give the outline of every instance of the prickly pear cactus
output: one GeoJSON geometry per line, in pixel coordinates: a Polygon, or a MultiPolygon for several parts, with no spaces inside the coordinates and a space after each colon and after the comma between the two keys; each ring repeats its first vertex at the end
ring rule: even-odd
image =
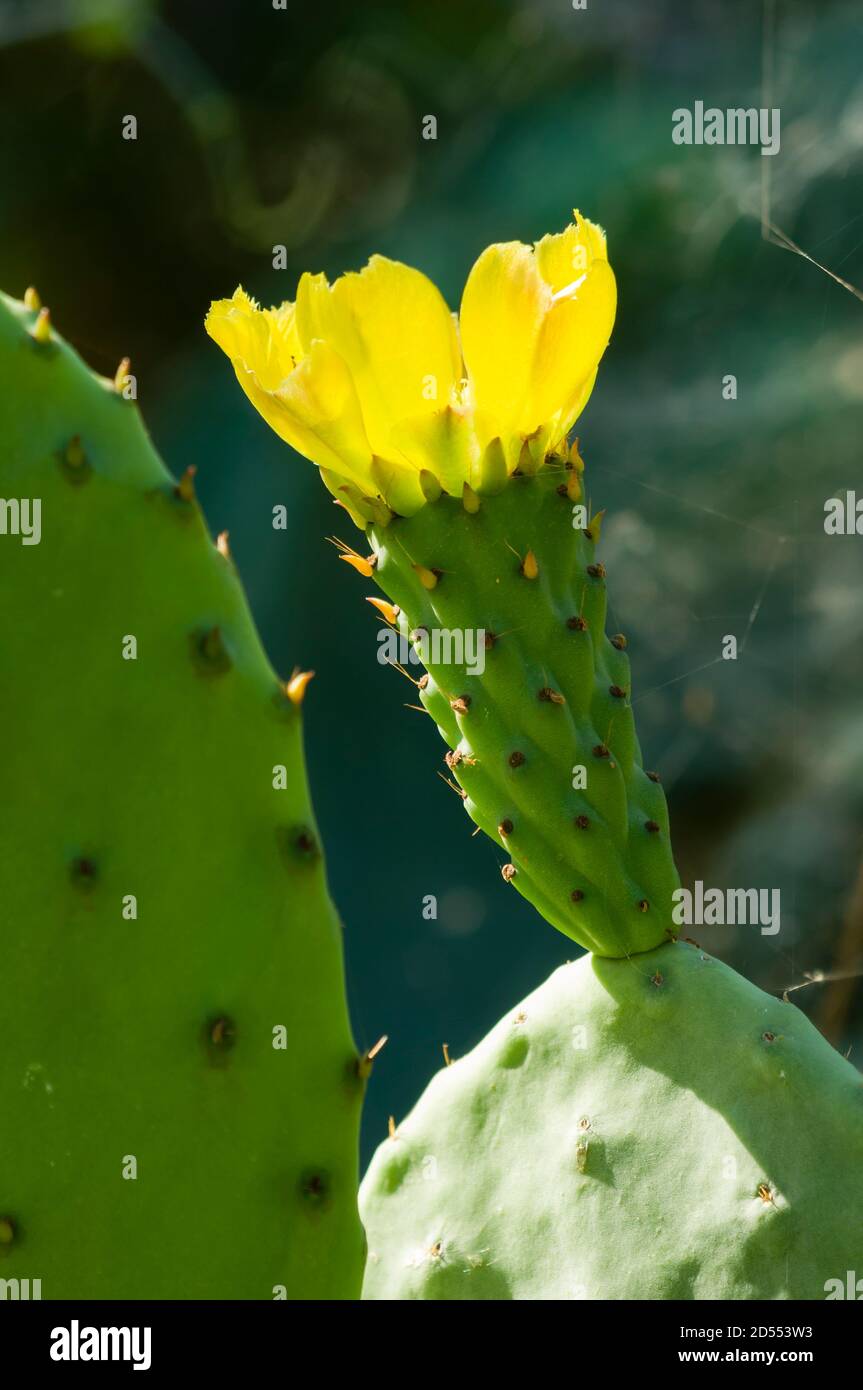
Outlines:
{"type": "Polygon", "coordinates": [[[426,668],[418,693],[450,748],[445,759],[469,814],[504,850],[501,872],[552,924],[584,946],[614,957],[652,948],[672,936],[671,894],[679,884],[670,848],[666,804],[656,773],[644,771],[634,728],[625,635],[606,633],[606,576],[596,551],[602,517],[588,515],[580,455],[567,444],[570,428],[589,397],[614,319],[616,292],[602,231],[577,213],[570,227],[529,247],[516,242],[490,247],[478,258],[465,287],[458,328],[434,286],[419,272],[380,257],[330,286],[323,276],[303,276],[294,303],[263,311],[241,290],[210,308],[207,329],[229,356],[247,396],[278,433],[319,465],[325,483],[368,537],[372,553],[362,556],[345,543],[342,557],[381,585],[389,601],[376,600],[383,617],[420,651],[426,668]]]}
{"type": "Polygon", "coordinates": [[[769,996],[693,945],[680,942],[622,961],[587,956],[563,967],[498,1024],[473,1052],[438,1073],[411,1114],[378,1149],[361,1189],[361,1210],[370,1245],[364,1294],[371,1299],[824,1299],[832,1281],[859,1267],[863,1246],[863,1086],[859,1073],[829,1045],[794,1005],[769,996]]]}
{"type": "Polygon", "coordinates": [[[554,925],[597,954],[559,971],[467,1057],[447,1068],[378,1152],[362,1190],[370,1251],[365,1293],[369,1298],[819,1298],[860,1261],[863,1241],[863,1084],[791,1004],[770,998],[693,945],[674,940],[671,896],[678,885],[663,794],[655,774],[644,771],[634,728],[625,637],[606,633],[605,570],[596,552],[602,518],[590,509],[573,425],[590,395],[614,319],[616,295],[603,232],[577,214],[567,230],[528,246],[509,242],[483,251],[468,277],[457,321],[422,274],[379,257],[330,286],[322,275],[302,276],[294,303],[263,311],[241,290],[212,306],[206,323],[255,407],[282,437],[319,466],[324,483],[368,538],[365,554],[342,542],[342,558],[388,596],[372,599],[386,622],[423,655],[420,695],[450,748],[445,758],[471,817],[505,849],[502,872],[554,925]]]}
{"type": "Polygon", "coordinates": [[[305,678],[280,686],[261,648],[225,541],[211,543],[188,476],[175,485],[154,452],[132,401],[125,365],[116,384],[96,377],[64,343],[31,294],[26,305],[0,299],[0,488],[5,526],[0,536],[3,766],[0,985],[0,1278],[41,1280],[42,1298],[350,1298],[358,1295],[364,1250],[356,1206],[358,1120],[367,1065],[352,1045],[343,985],[341,927],[331,902],[304,773],[299,706],[305,678]]]}

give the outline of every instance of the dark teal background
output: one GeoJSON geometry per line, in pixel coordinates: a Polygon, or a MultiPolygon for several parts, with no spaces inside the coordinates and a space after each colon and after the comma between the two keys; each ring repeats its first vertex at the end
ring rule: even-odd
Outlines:
{"type": "Polygon", "coordinates": [[[813,971],[842,975],[794,994],[844,1051],[860,1036],[863,891],[858,885],[863,801],[863,537],[825,537],[825,499],[862,486],[863,304],[816,265],[762,235],[763,178],[769,174],[771,222],[820,263],[863,286],[863,14],[858,3],[663,3],[549,0],[533,3],[294,4],[126,2],[0,6],[0,283],[12,293],[36,283],[60,330],[105,374],[130,354],[146,421],[174,473],[196,464],[199,493],[214,532],[226,528],[267,648],[279,672],[315,668],[306,708],[308,759],[334,894],[344,917],[351,1007],[359,1043],[391,1037],[375,1069],[365,1118],[367,1149],[406,1111],[440,1061],[442,1042],[457,1056],[573,950],[500,880],[498,850],[478,836],[440,777],[443,749],[429,720],[404,708],[412,689],[375,660],[375,614],[363,600],[374,588],[339,562],[325,535],[357,540],[309,465],[283,446],[252,411],[201,324],[209,301],[242,284],[265,303],[291,298],[303,269],[337,274],[379,251],[422,267],[456,307],[470,263],[487,243],[562,229],[574,204],[605,226],[621,295],[616,330],[580,431],[594,505],[608,508],[603,544],[615,628],[628,633],[644,759],[663,772],[683,879],[782,890],[781,934],[722,927],[694,935],[769,990],[801,985],[813,971]],[[781,152],[765,160],[755,148],[678,148],[670,138],[676,106],[759,106],[765,69],[781,112],[781,152]],[[727,632],[742,645],[736,663],[717,660],[727,632]],[[288,532],[271,529],[274,504],[289,508],[288,532]],[[123,115],[137,115],[138,141],[121,140],[123,115]],[[272,270],[273,245],[287,245],[289,269],[272,270]],[[423,895],[437,895],[438,921],[422,919],[423,895]],[[738,400],[722,400],[724,374],[737,375],[738,400]],[[427,114],[438,117],[437,141],[420,138],[427,114]]]}

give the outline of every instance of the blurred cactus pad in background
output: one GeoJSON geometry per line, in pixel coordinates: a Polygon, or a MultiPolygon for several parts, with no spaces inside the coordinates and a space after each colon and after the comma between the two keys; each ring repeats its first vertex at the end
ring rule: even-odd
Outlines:
{"type": "Polygon", "coordinates": [[[225,530],[274,670],[316,670],[303,718],[307,758],[332,894],[341,912],[352,1022],[360,1054],[388,1032],[365,1108],[364,1155],[369,1156],[440,1065],[442,1043],[461,1057],[579,947],[546,928],[501,875],[502,849],[475,829],[434,769],[443,748],[409,687],[376,659],[381,618],[322,536],[345,535],[344,520],[310,469],[259,423],[199,328],[208,303],[240,283],[264,305],[292,299],[304,270],[336,277],[378,253],[421,268],[453,309],[477,255],[492,242],[534,241],[566,221],[575,199],[611,236],[620,307],[600,383],[577,425],[593,506],[604,508],[601,557],[611,579],[607,633],[625,633],[644,768],[660,772],[682,882],[782,890],[781,933],[716,927],[694,932],[702,946],[775,996],[784,991],[855,1061],[863,1024],[857,977],[863,958],[863,895],[861,891],[863,615],[858,537],[825,535],[824,502],[860,487],[859,440],[863,387],[859,298],[820,268],[861,286],[859,13],[851,0],[766,7],[745,3],[573,8],[564,2],[332,5],[318,11],[244,6],[241,45],[235,6],[176,3],[0,5],[0,104],[5,120],[0,284],[18,296],[35,282],[67,337],[105,378],[130,354],[147,425],[178,478],[190,466],[211,534],[225,530]],[[781,150],[674,145],[671,112],[699,100],[719,106],[762,106],[765,82],[782,114],[781,150]],[[737,637],[737,660],[721,656],[727,634],[737,637]],[[136,114],[136,139],[123,138],[127,114],[136,114]]]}

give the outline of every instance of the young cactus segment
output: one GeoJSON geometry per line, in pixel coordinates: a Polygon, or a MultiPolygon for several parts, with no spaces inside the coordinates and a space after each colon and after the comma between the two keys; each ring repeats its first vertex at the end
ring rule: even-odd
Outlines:
{"type": "Polygon", "coordinates": [[[692,945],[679,942],[628,962],[587,957],[563,967],[497,1025],[470,1054],[441,1069],[407,1119],[380,1145],[361,1189],[361,1210],[370,1246],[363,1296],[370,1299],[659,1300],[822,1299],[859,1266],[863,1240],[863,1088],[858,1071],[836,1053],[794,1005],[771,997],[692,945]]]}
{"type": "Polygon", "coordinates": [[[0,537],[0,636],[4,672],[0,700],[4,733],[1,884],[0,1279],[40,1279],[43,1299],[345,1299],[359,1295],[364,1249],[356,1206],[358,1126],[366,1069],[352,1042],[345,1000],[340,923],[330,899],[303,764],[300,703],[307,676],[280,685],[260,645],[233,563],[211,540],[194,496],[191,471],[176,485],[155,454],[133,403],[81,363],[35,304],[0,299],[0,484],[6,525],[0,537]]]}
{"type": "Polygon", "coordinates": [[[532,476],[515,475],[495,496],[483,496],[478,510],[466,510],[460,500],[445,496],[383,529],[371,527],[375,578],[398,610],[401,634],[412,637],[429,674],[418,693],[450,748],[446,763],[462,789],[468,815],[507,852],[504,875],[550,922],[586,948],[611,957],[649,950],[672,937],[672,893],[679,883],[671,851],[665,798],[657,779],[643,769],[630,700],[631,679],[624,638],[606,635],[606,577],[597,556],[596,527],[577,526],[567,482],[574,473],[550,462],[532,476]]]}

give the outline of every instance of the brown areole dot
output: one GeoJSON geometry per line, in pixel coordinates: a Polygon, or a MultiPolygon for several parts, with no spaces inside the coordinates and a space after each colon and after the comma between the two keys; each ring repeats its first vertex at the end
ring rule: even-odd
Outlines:
{"type": "Polygon", "coordinates": [[[561,705],[565,703],[565,697],[558,692],[549,687],[543,687],[537,693],[537,698],[541,701],[561,705]]]}
{"type": "Polygon", "coordinates": [[[570,894],[572,902],[577,903],[583,901],[585,896],[583,891],[579,889],[574,889],[570,894]]]}
{"type": "Polygon", "coordinates": [[[200,671],[208,675],[222,675],[232,667],[231,658],[225,645],[221,630],[217,625],[209,629],[190,633],[190,644],[193,657],[200,671]]]}
{"type": "Polygon", "coordinates": [[[646,771],[646,776],[653,782],[658,784],[661,780],[660,775],[654,771],[646,771]]]}
{"type": "Polygon", "coordinates": [[[318,859],[320,855],[320,851],[317,840],[313,832],[309,827],[301,825],[293,827],[278,827],[276,831],[277,840],[285,858],[290,861],[312,862],[318,859]]]}
{"type": "Polygon", "coordinates": [[[419,679],[417,683],[419,689],[423,690],[427,688],[429,680],[429,676],[428,673],[424,673],[419,679]]]}
{"type": "Polygon", "coordinates": [[[69,441],[64,449],[60,451],[57,457],[65,476],[69,482],[76,485],[88,481],[92,473],[92,468],[84,451],[80,435],[75,435],[69,441]]]}
{"type": "Polygon", "coordinates": [[[664,978],[658,969],[651,978],[651,982],[654,986],[659,987],[664,983],[664,978]]]}
{"type": "Polygon", "coordinates": [[[593,747],[592,752],[594,757],[601,759],[610,757],[610,751],[606,745],[601,743],[593,747]]]}
{"type": "Polygon", "coordinates": [[[509,756],[509,765],[513,768],[517,768],[521,766],[525,763],[525,755],[519,751],[514,751],[509,756]]]}
{"type": "Polygon", "coordinates": [[[627,691],[618,685],[613,685],[609,687],[609,692],[614,698],[625,699],[627,691]]]}
{"type": "Polygon", "coordinates": [[[593,578],[604,579],[607,572],[604,565],[600,562],[596,562],[598,563],[587,565],[587,574],[593,578]]]}
{"type": "Polygon", "coordinates": [[[515,866],[511,863],[507,863],[501,867],[501,874],[505,882],[511,882],[515,877],[517,872],[515,866]]]}
{"type": "Polygon", "coordinates": [[[486,650],[490,650],[494,648],[497,639],[495,633],[489,629],[484,629],[484,645],[486,650]]]}
{"type": "Polygon", "coordinates": [[[95,886],[98,876],[98,865],[92,857],[86,856],[75,857],[70,866],[70,876],[75,886],[84,891],[88,891],[95,886]]]}
{"type": "Polygon", "coordinates": [[[330,1179],[326,1172],[318,1170],[306,1170],[301,1176],[299,1185],[301,1197],[313,1208],[321,1209],[327,1205],[330,1193],[330,1179]]]}
{"type": "Polygon", "coordinates": [[[772,1043],[776,1040],[776,1035],[767,1029],[762,1035],[762,1040],[768,1043],[772,1043]]]}
{"type": "Polygon", "coordinates": [[[579,615],[568,618],[566,624],[568,629],[576,631],[586,631],[588,628],[588,623],[586,619],[579,615]]]}
{"type": "Polygon", "coordinates": [[[465,715],[468,711],[471,704],[471,698],[467,695],[462,695],[450,701],[450,705],[454,712],[458,714],[465,715]]]}
{"type": "Polygon", "coordinates": [[[616,649],[621,651],[626,649],[627,645],[627,639],[622,633],[618,633],[610,638],[610,642],[616,649]]]}
{"type": "Polygon", "coordinates": [[[501,820],[498,826],[498,832],[501,837],[504,838],[512,834],[513,828],[513,823],[508,817],[501,820]]]}
{"type": "Polygon", "coordinates": [[[657,833],[660,831],[660,827],[658,823],[652,820],[645,821],[645,829],[650,833],[657,833]]]}
{"type": "Polygon", "coordinates": [[[581,814],[574,818],[574,823],[576,827],[582,830],[588,830],[590,823],[588,816],[584,814],[581,814]]]}
{"type": "Polygon", "coordinates": [[[638,908],[640,912],[645,913],[649,910],[650,905],[648,899],[641,899],[638,903],[638,908]]]}
{"type": "Polygon", "coordinates": [[[14,1244],[18,1234],[18,1229],[16,1221],[11,1215],[5,1214],[0,1214],[0,1249],[7,1248],[14,1244]]]}
{"type": "Polygon", "coordinates": [[[237,1031],[233,1020],[227,1015],[216,1015],[207,1021],[204,1028],[204,1040],[212,1061],[223,1064],[235,1044],[237,1031]]]}

